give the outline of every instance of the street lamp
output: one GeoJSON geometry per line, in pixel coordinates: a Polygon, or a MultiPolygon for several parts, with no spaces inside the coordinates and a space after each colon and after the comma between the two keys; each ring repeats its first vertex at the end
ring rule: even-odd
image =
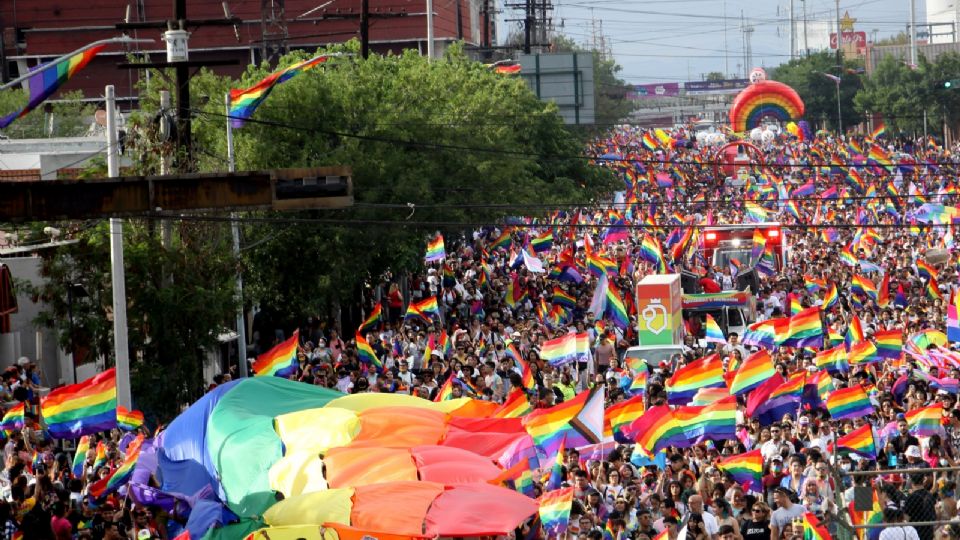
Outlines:
{"type": "Polygon", "coordinates": [[[837,107],[838,134],[842,135],[843,130],[842,129],[841,104],[840,89],[840,84],[842,79],[838,76],[823,72],[817,71],[813,71],[813,73],[821,75],[833,81],[836,85],[837,107]]]}

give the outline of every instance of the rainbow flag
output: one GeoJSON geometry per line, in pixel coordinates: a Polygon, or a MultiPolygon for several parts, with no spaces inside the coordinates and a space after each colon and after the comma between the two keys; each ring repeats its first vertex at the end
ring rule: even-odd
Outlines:
{"type": "Polygon", "coordinates": [[[693,406],[703,406],[715,403],[730,396],[730,393],[726,387],[718,387],[716,388],[703,388],[699,389],[692,399],[691,404],[693,406]]]}
{"type": "Polygon", "coordinates": [[[721,329],[713,317],[709,314],[706,315],[705,334],[705,341],[709,342],[725,344],[727,343],[726,339],[721,329]]]}
{"type": "Polygon", "coordinates": [[[801,371],[793,374],[784,382],[774,389],[769,396],[768,400],[772,401],[776,398],[786,397],[793,398],[797,398],[801,396],[806,382],[806,371],[801,371]]]}
{"type": "Polygon", "coordinates": [[[144,414],[138,410],[129,410],[119,404],[117,407],[117,426],[121,429],[128,431],[133,431],[141,427],[144,421],[144,414]]]}
{"type": "Polygon", "coordinates": [[[566,533],[574,494],[574,487],[570,487],[543,493],[539,500],[539,515],[543,530],[544,530],[549,538],[556,538],[561,536],[566,533]]]}
{"type": "Polygon", "coordinates": [[[666,385],[669,403],[681,405],[689,402],[700,388],[726,386],[722,361],[718,354],[713,354],[692,362],[676,370],[674,374],[667,380],[666,385]]]}
{"type": "Polygon", "coordinates": [[[747,357],[736,371],[730,384],[729,392],[733,395],[739,395],[747,393],[751,391],[771,377],[776,373],[770,354],[766,349],[761,349],[747,357]]]}
{"type": "MultiPolygon", "coordinates": [[[[371,366],[377,371],[381,371],[384,366],[369,343],[362,334],[358,333],[355,337],[358,358],[361,363],[371,366]]],[[[429,339],[433,339],[432,333],[429,339]]]]}
{"type": "Polygon", "coordinates": [[[850,349],[848,354],[848,358],[850,365],[866,364],[880,360],[877,347],[870,341],[862,341],[854,344],[850,349]]]}
{"type": "Polygon", "coordinates": [[[823,527],[817,518],[813,513],[807,512],[803,515],[803,540],[832,540],[831,536],[825,527],[823,527]]]}
{"type": "Polygon", "coordinates": [[[806,309],[797,314],[790,317],[788,327],[782,339],[778,339],[780,346],[787,346],[799,348],[808,347],[822,347],[823,341],[823,328],[820,317],[820,308],[817,306],[806,309]]]}
{"type": "Polygon", "coordinates": [[[622,428],[633,422],[642,415],[645,410],[644,402],[646,397],[642,395],[636,395],[626,400],[616,403],[607,407],[604,416],[604,421],[605,425],[604,430],[605,437],[613,436],[614,438],[621,439],[621,442],[626,442],[621,433],[622,428]]]}
{"type": "Polygon", "coordinates": [[[856,273],[852,278],[851,291],[856,294],[876,300],[878,295],[878,292],[875,284],[869,279],[856,273]]]}
{"type": "Polygon", "coordinates": [[[55,438],[77,438],[81,436],[115,428],[117,424],[116,410],[117,406],[116,370],[112,368],[82,382],[55,389],[42,400],[41,405],[42,415],[47,425],[48,434],[55,438]]]}
{"type": "Polygon", "coordinates": [[[877,305],[881,308],[886,308],[890,302],[890,290],[889,286],[890,278],[890,272],[886,272],[883,277],[879,286],[877,296],[877,305]]]}
{"type": "Polygon", "coordinates": [[[514,482],[514,487],[516,491],[528,497],[533,498],[535,494],[536,485],[534,484],[533,473],[528,467],[521,472],[519,477],[514,482]]]}
{"type": "Polygon", "coordinates": [[[29,93],[29,99],[25,107],[0,118],[0,129],[4,129],[17,119],[23,117],[33,110],[52,95],[64,84],[79,71],[85,67],[93,58],[108,45],[104,44],[92,47],[63,60],[54,67],[33,75],[28,79],[29,93]]]}
{"type": "Polygon", "coordinates": [[[96,452],[94,461],[92,465],[92,469],[96,470],[97,469],[105,464],[107,459],[107,447],[103,440],[100,440],[96,447],[96,452]]]}
{"type": "Polygon", "coordinates": [[[744,345],[756,346],[771,349],[775,347],[781,328],[785,333],[786,329],[789,324],[789,318],[779,318],[775,319],[771,319],[751,324],[744,334],[742,341],[744,345]]]}
{"type": "Polygon", "coordinates": [[[514,388],[507,397],[503,404],[492,413],[492,417],[497,418],[518,418],[530,412],[532,408],[525,392],[519,388],[514,388]]]}
{"type": "Polygon", "coordinates": [[[321,55],[292,65],[274,72],[254,85],[244,89],[231,89],[230,92],[228,112],[232,128],[239,128],[243,126],[245,121],[249,119],[257,108],[269,95],[277,85],[301,73],[309,70],[330,59],[330,55],[321,55]]]}
{"type": "Polygon", "coordinates": [[[846,245],[841,251],[840,258],[841,262],[849,266],[855,267],[859,264],[859,260],[857,258],[853,253],[852,249],[852,245],[846,245]]]}
{"type": "Polygon", "coordinates": [[[297,356],[299,345],[299,334],[297,329],[290,338],[257,357],[253,365],[253,369],[255,376],[273,376],[287,378],[296,373],[298,362],[297,356]]]}
{"type": "Polygon", "coordinates": [[[578,351],[577,334],[569,333],[561,337],[547,341],[541,346],[540,357],[552,365],[557,366],[576,361],[578,356],[578,351]]]}
{"type": "Polygon", "coordinates": [[[630,323],[629,315],[622,299],[616,288],[612,283],[608,283],[606,294],[607,303],[606,307],[606,311],[615,325],[621,329],[625,329],[629,327],[630,323]]]}
{"type": "Polygon", "coordinates": [[[564,480],[564,473],[565,465],[564,461],[565,455],[565,439],[561,439],[559,448],[554,458],[554,462],[551,467],[548,480],[544,486],[544,490],[555,490],[560,488],[562,483],[564,480]]]}
{"type": "Polygon", "coordinates": [[[83,473],[83,466],[85,462],[87,453],[90,448],[90,435],[86,435],[81,437],[78,442],[72,465],[72,473],[75,478],[80,478],[83,473]]]}
{"type": "Polygon", "coordinates": [[[845,346],[849,349],[855,344],[866,340],[865,333],[862,327],[861,321],[857,315],[853,315],[847,329],[844,339],[845,346]]]}
{"type": "Polygon", "coordinates": [[[836,439],[836,445],[838,449],[844,449],[855,453],[869,460],[877,460],[876,446],[873,434],[872,426],[868,423],[853,431],[836,439]]]}
{"type": "Polygon", "coordinates": [[[933,266],[921,258],[917,260],[916,265],[919,276],[924,279],[930,279],[931,277],[938,278],[938,270],[933,266]]]}
{"type": "Polygon", "coordinates": [[[378,325],[381,319],[382,311],[382,305],[378,302],[374,307],[370,315],[360,326],[357,330],[357,333],[362,333],[373,328],[378,325]]]}
{"type": "Polygon", "coordinates": [[[0,422],[0,429],[8,431],[13,431],[22,429],[24,427],[25,423],[24,402],[21,402],[7,410],[0,422]]]}
{"type": "Polygon", "coordinates": [[[943,429],[941,425],[941,421],[943,414],[943,409],[941,404],[937,404],[908,411],[905,415],[907,421],[910,429],[910,433],[917,437],[927,437],[936,434],[943,434],[943,429]]]}
{"type": "Polygon", "coordinates": [[[732,477],[736,483],[742,486],[749,491],[762,492],[762,480],[763,458],[759,449],[732,456],[721,460],[717,464],[718,468],[732,477]]]}
{"type": "Polygon", "coordinates": [[[946,334],[948,341],[952,342],[956,342],[960,341],[960,294],[955,294],[953,301],[949,303],[947,307],[946,334]]]}
{"type": "Polygon", "coordinates": [[[577,301],[573,295],[566,293],[563,289],[558,286],[555,286],[553,290],[552,304],[560,305],[572,309],[576,307],[577,301]]]}
{"type": "Polygon", "coordinates": [[[831,309],[837,305],[839,300],[838,290],[835,284],[831,283],[830,288],[826,292],[824,296],[822,304],[822,308],[826,311],[831,309]]]}
{"type": "Polygon", "coordinates": [[[523,424],[527,432],[543,455],[552,457],[556,452],[562,439],[571,447],[578,447],[598,443],[603,438],[604,424],[604,390],[602,386],[588,391],[582,392],[572,399],[549,408],[536,410],[523,418],[523,424]]]}
{"type": "Polygon", "coordinates": [[[707,440],[728,440],[736,437],[736,397],[731,396],[706,406],[682,406],[672,410],[667,406],[652,407],[637,420],[622,429],[624,436],[640,445],[651,455],[655,454],[668,446],[689,447],[707,440]]]}
{"type": "Polygon", "coordinates": [[[116,491],[130,480],[139,457],[142,444],[144,438],[142,434],[128,445],[123,463],[109,475],[97,481],[90,486],[89,491],[90,495],[96,500],[100,500],[108,494],[116,491]]]}
{"type": "Polygon", "coordinates": [[[865,391],[859,384],[852,387],[837,389],[828,396],[827,403],[827,408],[829,412],[834,419],[849,419],[874,413],[875,411],[865,391]]]}
{"type": "Polygon", "coordinates": [[[522,302],[527,298],[528,294],[527,288],[520,285],[519,276],[515,276],[508,285],[505,298],[506,303],[509,307],[513,308],[522,302]]]}
{"type": "Polygon", "coordinates": [[[871,140],[875,140],[885,134],[885,125],[881,120],[872,132],[871,131],[870,138],[871,140]]]}
{"type": "Polygon", "coordinates": [[[769,221],[769,211],[757,204],[751,201],[744,202],[745,213],[744,218],[752,222],[756,222],[760,223],[769,221]]]}
{"type": "Polygon", "coordinates": [[[404,319],[405,324],[409,320],[419,320],[426,324],[430,324],[433,317],[439,318],[439,309],[436,297],[432,296],[418,302],[411,302],[408,306],[404,319]]]}
{"type": "Polygon", "coordinates": [[[428,242],[426,250],[425,261],[426,263],[437,262],[446,258],[444,242],[442,234],[437,234],[437,236],[428,242]]]}
{"type": "Polygon", "coordinates": [[[447,379],[439,389],[434,399],[434,402],[442,402],[453,398],[453,385],[455,380],[457,380],[454,373],[451,373],[447,379]]]}
{"type": "Polygon", "coordinates": [[[845,346],[841,344],[829,349],[818,352],[815,357],[816,367],[825,369],[829,372],[834,373],[845,372],[849,371],[849,366],[847,358],[847,352],[845,346]]]}
{"type": "Polygon", "coordinates": [[[553,243],[553,232],[549,230],[543,234],[535,237],[531,240],[530,244],[533,250],[537,254],[550,251],[553,243]]]}
{"type": "Polygon", "coordinates": [[[926,288],[927,297],[933,300],[938,300],[942,301],[943,298],[939,291],[938,283],[935,277],[931,276],[931,278],[927,281],[926,288]]]}
{"type": "Polygon", "coordinates": [[[507,227],[503,231],[499,237],[498,237],[491,243],[490,248],[491,251],[498,248],[509,249],[512,243],[512,239],[510,231],[507,227]]]}

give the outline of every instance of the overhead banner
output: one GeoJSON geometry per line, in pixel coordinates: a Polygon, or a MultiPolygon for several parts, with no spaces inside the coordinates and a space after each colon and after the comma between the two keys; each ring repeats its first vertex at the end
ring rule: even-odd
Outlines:
{"type": "Polygon", "coordinates": [[[633,85],[633,90],[627,92],[627,99],[636,100],[651,99],[665,97],[676,97],[680,95],[680,84],[676,82],[670,83],[657,83],[633,85]]]}
{"type": "Polygon", "coordinates": [[[684,90],[687,95],[716,94],[736,93],[745,88],[749,85],[749,79],[725,79],[723,80],[701,81],[693,81],[684,83],[684,90]]]}

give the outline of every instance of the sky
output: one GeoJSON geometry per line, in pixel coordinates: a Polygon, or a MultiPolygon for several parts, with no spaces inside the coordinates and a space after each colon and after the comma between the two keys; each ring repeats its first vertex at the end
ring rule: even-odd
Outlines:
{"type": "MultiPolygon", "coordinates": [[[[621,78],[632,84],[701,80],[706,73],[719,71],[733,78],[743,77],[745,63],[741,11],[748,25],[754,28],[751,41],[753,67],[773,67],[789,60],[790,50],[789,27],[790,0],[553,0],[555,30],[587,46],[593,43],[594,28],[602,31],[617,63],[622,67],[621,78]]],[[[868,39],[882,39],[906,30],[910,17],[910,0],[839,0],[841,18],[846,11],[855,20],[854,30],[866,32],[868,39]]],[[[802,15],[805,3],[808,44],[813,48],[818,34],[825,40],[827,24],[837,19],[835,0],[794,0],[798,47],[803,48],[802,15]]],[[[918,25],[924,21],[925,0],[915,0],[918,25]]],[[[508,10],[501,19],[516,18],[508,10]]],[[[507,32],[515,29],[507,25],[507,32]]]]}

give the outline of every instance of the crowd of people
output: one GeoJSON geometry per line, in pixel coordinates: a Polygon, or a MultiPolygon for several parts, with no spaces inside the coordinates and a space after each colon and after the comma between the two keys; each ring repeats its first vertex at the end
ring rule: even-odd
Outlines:
{"type": "MultiPolygon", "coordinates": [[[[949,213],[956,198],[957,151],[926,140],[823,135],[807,140],[781,135],[763,143],[745,182],[728,181],[729,171],[714,166],[717,147],[701,144],[681,129],[652,140],[644,130],[624,126],[591,148],[602,165],[624,180],[624,191],[601,205],[561,207],[541,216],[445,238],[445,257],[419,274],[384,281],[364,308],[370,314],[378,305],[382,315],[357,334],[373,349],[377,364],[358,353],[356,337],[313,323],[301,327],[296,380],[349,393],[368,392],[406,393],[433,401],[448,383],[451,397],[469,396],[502,404],[515,389],[523,389],[532,408],[545,408],[571,399],[580,392],[603,385],[608,407],[631,397],[638,369],[649,371],[644,393],[647,407],[667,403],[666,382],[676,369],[716,351],[732,370],[759,348],[728,333],[725,343],[706,343],[699,321],[688,321],[681,359],[652,365],[625,361],[624,354],[637,340],[634,286],[644,276],[664,271],[696,273],[705,290],[731,290],[735,273],[759,262],[754,260],[739,268],[711,266],[694,236],[682,239],[687,228],[758,221],[751,200],[782,226],[789,249],[774,271],[761,272],[755,295],[758,321],[790,315],[793,302],[803,307],[820,306],[826,337],[847,336],[851,325],[860,325],[867,340],[878,332],[900,328],[905,338],[929,330],[944,332],[951,302],[960,284],[951,219],[930,225],[929,215],[949,213]],[[626,325],[590,308],[599,277],[588,268],[588,253],[616,263],[607,279],[621,293],[629,319],[626,325]],[[555,364],[541,359],[542,344],[571,332],[588,335],[590,353],[586,361],[555,364]],[[864,274],[884,282],[892,301],[857,290],[855,277],[864,274]],[[407,305],[435,297],[439,309],[425,318],[408,316],[407,305]],[[651,259],[643,239],[657,238],[663,260],[651,259]],[[544,263],[543,273],[523,260],[522,251],[544,263]],[[835,304],[824,305],[833,285],[840,296],[835,304]],[[524,364],[532,375],[532,387],[523,384],[524,364]],[[931,249],[948,255],[930,259],[931,249]]],[[[960,537],[953,471],[935,471],[960,462],[960,413],[956,396],[960,365],[946,348],[934,367],[905,353],[899,361],[884,360],[830,374],[834,388],[863,385],[877,413],[850,420],[836,420],[822,407],[804,407],[775,421],[746,417],[741,399],[736,438],[671,449],[655,460],[628,443],[609,444],[604,451],[566,449],[563,484],[574,488],[575,499],[566,534],[571,538],[652,538],[711,540],[791,540],[804,534],[797,521],[807,512],[817,515],[837,535],[864,516],[850,516],[858,486],[873,486],[873,513],[887,525],[863,534],[882,540],[930,540],[960,537]],[[762,490],[741,486],[716,466],[719,459],[757,449],[763,456],[762,490]],[[934,403],[943,404],[942,434],[920,437],[911,434],[903,413],[934,403]],[[876,460],[835,449],[836,438],[867,423],[873,426],[878,444],[876,460]],[[898,522],[944,522],[911,528],[898,522]],[[849,471],[886,471],[859,476],[849,471]],[[896,385],[906,374],[907,388],[896,385]]],[[[78,471],[71,451],[45,437],[42,424],[28,405],[24,430],[8,432],[0,483],[0,538],[168,538],[168,513],[116,495],[98,501],[89,495],[90,482],[118,466],[132,435],[119,431],[100,435],[106,455],[98,456],[92,444],[78,471]]],[[[26,360],[3,374],[7,400],[32,402],[39,382],[26,360]]],[[[782,347],[770,352],[777,370],[785,375],[812,369],[817,350],[782,347]]],[[[536,525],[528,522],[516,535],[536,535],[536,525]]],[[[229,381],[231,374],[223,374],[211,386],[229,381]]],[[[546,489],[537,476],[536,495],[546,489]]]]}

